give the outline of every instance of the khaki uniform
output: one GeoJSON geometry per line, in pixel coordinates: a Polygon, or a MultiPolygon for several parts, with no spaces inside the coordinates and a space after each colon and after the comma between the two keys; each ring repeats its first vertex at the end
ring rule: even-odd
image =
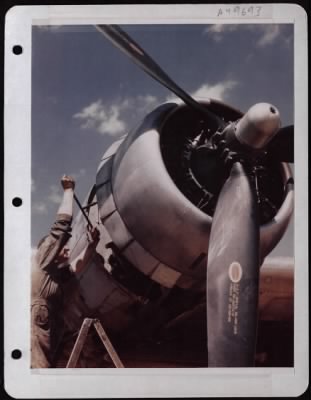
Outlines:
{"type": "Polygon", "coordinates": [[[55,259],[66,243],[70,236],[72,219],[69,215],[63,214],[59,214],[48,235],[37,251],[35,259],[35,264],[32,270],[32,279],[31,324],[31,368],[48,368],[53,366],[53,359],[60,341],[63,329],[63,321],[62,314],[64,291],[65,284],[74,276],[69,264],[56,264],[55,259]]]}

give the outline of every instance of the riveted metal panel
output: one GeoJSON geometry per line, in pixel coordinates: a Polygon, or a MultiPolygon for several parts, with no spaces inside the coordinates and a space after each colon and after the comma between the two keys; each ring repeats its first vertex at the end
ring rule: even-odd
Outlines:
{"type": "Polygon", "coordinates": [[[181,273],[163,264],[159,264],[152,274],[151,277],[152,279],[165,287],[170,288],[174,286],[181,275],[181,273]]]}
{"type": "Polygon", "coordinates": [[[112,167],[113,161],[113,156],[110,157],[103,160],[102,160],[98,168],[98,171],[96,176],[97,196],[102,197],[99,195],[100,191],[101,188],[105,183],[106,182],[111,180],[112,167]]]}
{"type": "MultiPolygon", "coordinates": [[[[88,267],[82,275],[79,280],[82,294],[86,304],[90,309],[96,309],[116,290],[117,286],[113,279],[109,275],[107,271],[103,267],[99,267],[93,260],[88,267]]],[[[115,308],[116,306],[119,304],[115,304],[115,308]]]]}
{"type": "Polygon", "coordinates": [[[114,243],[122,250],[122,248],[126,246],[133,238],[132,236],[125,225],[118,212],[119,211],[115,211],[114,213],[107,217],[105,221],[104,220],[104,224],[110,235],[114,243]]]}
{"type": "Polygon", "coordinates": [[[112,171],[113,157],[112,157],[103,161],[98,171],[96,178],[96,199],[97,197],[99,215],[102,221],[110,214],[115,211],[116,207],[112,194],[111,189],[111,175],[112,171]]]}
{"type": "Polygon", "coordinates": [[[142,272],[147,275],[151,275],[152,273],[160,262],[159,260],[155,258],[142,247],[138,242],[134,241],[123,251],[124,256],[138,269],[142,272]]]}
{"type": "Polygon", "coordinates": [[[116,207],[113,196],[111,193],[110,189],[107,185],[107,197],[103,203],[102,201],[101,207],[99,211],[101,220],[104,224],[106,220],[107,219],[116,211],[116,207]]]}
{"type": "Polygon", "coordinates": [[[155,258],[160,260],[163,264],[168,265],[185,272],[201,252],[206,252],[210,232],[211,218],[196,207],[181,193],[172,180],[167,171],[162,158],[159,141],[161,126],[164,118],[172,107],[168,108],[166,104],[147,116],[140,127],[130,135],[123,142],[114,158],[112,174],[112,189],[116,205],[128,229],[137,242],[155,258]]]}

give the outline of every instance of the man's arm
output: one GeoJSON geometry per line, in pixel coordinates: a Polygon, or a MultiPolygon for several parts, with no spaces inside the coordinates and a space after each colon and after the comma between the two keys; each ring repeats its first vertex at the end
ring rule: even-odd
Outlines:
{"type": "Polygon", "coordinates": [[[73,200],[75,183],[72,177],[64,175],[61,180],[61,184],[63,188],[63,197],[57,213],[56,220],[52,226],[50,232],[38,249],[36,257],[38,263],[41,268],[46,269],[58,255],[61,250],[71,236],[71,226],[73,211],[73,200]]]}
{"type": "Polygon", "coordinates": [[[57,215],[66,215],[72,219],[73,211],[73,203],[74,193],[75,183],[72,177],[64,175],[61,180],[61,184],[62,186],[64,191],[62,200],[58,210],[57,215]]]}
{"type": "Polygon", "coordinates": [[[88,232],[89,238],[89,243],[81,252],[75,259],[71,264],[71,270],[77,275],[79,275],[85,268],[88,264],[94,254],[95,250],[100,238],[100,234],[97,228],[93,228],[92,230],[88,232]]]}

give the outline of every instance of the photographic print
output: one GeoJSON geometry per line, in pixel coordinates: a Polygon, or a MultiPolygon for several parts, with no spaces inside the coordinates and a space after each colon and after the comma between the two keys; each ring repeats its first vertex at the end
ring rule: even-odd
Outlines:
{"type": "Polygon", "coordinates": [[[306,308],[306,184],[306,107],[304,81],[305,41],[300,8],[262,6],[205,6],[206,17],[199,16],[199,10],[188,5],[166,10],[165,18],[161,17],[162,6],[138,7],[21,7],[8,16],[6,32],[7,73],[6,122],[6,282],[6,329],[5,336],[7,385],[14,396],[50,397],[69,396],[111,397],[235,395],[278,395],[300,391],[306,380],[305,359],[301,357],[305,333],[302,309],[306,308]],[[14,387],[15,370],[21,378],[14,387]],[[21,272],[20,256],[27,261],[21,272]],[[16,87],[16,77],[20,77],[22,84],[16,87]]]}
{"type": "MultiPolygon", "coordinates": [[[[293,119],[293,24],[181,24],[151,25],[33,26],[32,38],[32,243],[34,247],[36,267],[32,282],[33,296],[33,367],[65,367],[85,318],[99,319],[125,367],[239,367],[264,366],[293,367],[293,288],[294,278],[292,213],[293,209],[293,119]],[[71,234],[70,221],[62,220],[68,191],[74,212],[71,234]],[[63,246],[68,246],[68,253],[61,258],[63,246]],[[54,221],[49,236],[40,243],[54,221]],[[93,231],[98,230],[95,245],[92,237],[93,231]]],[[[113,362],[95,329],[90,329],[75,367],[114,367],[113,362]]]]}

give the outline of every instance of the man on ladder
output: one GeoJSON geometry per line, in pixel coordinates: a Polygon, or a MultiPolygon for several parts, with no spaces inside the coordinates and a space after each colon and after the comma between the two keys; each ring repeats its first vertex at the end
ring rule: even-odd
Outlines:
{"type": "Polygon", "coordinates": [[[38,245],[34,265],[32,269],[31,330],[31,368],[49,368],[53,367],[53,358],[60,342],[63,325],[63,320],[62,316],[65,285],[68,281],[74,277],[76,273],[81,272],[89,262],[99,241],[99,231],[95,228],[89,226],[89,244],[84,248],[79,256],[69,265],[69,247],[66,246],[70,237],[73,209],[74,189],[75,183],[72,177],[64,175],[61,180],[61,184],[63,189],[63,197],[57,213],[56,220],[51,228],[50,233],[41,240],[38,245]]]}

